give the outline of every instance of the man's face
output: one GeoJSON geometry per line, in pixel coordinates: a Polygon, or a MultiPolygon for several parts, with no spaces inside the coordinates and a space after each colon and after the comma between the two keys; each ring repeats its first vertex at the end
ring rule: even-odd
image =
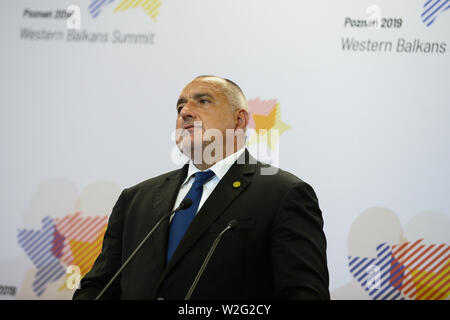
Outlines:
{"type": "Polygon", "coordinates": [[[235,122],[231,106],[224,92],[224,88],[225,84],[223,80],[212,78],[201,78],[194,80],[183,89],[179,97],[177,104],[177,112],[178,112],[176,124],[177,133],[176,142],[180,149],[184,153],[191,152],[198,148],[203,148],[217,138],[217,134],[219,131],[224,139],[226,136],[226,129],[235,129],[235,122]],[[211,135],[215,137],[211,141],[211,135]]]}

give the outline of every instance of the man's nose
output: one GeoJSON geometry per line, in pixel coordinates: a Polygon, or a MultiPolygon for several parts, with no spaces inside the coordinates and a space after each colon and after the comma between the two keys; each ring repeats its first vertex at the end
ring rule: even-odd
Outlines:
{"type": "Polygon", "coordinates": [[[190,103],[186,103],[183,107],[180,112],[180,115],[185,122],[189,120],[195,120],[196,116],[196,115],[190,103]]]}

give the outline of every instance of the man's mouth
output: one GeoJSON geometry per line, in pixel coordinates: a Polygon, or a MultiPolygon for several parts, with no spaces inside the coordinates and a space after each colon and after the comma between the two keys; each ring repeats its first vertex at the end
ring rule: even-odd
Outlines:
{"type": "Polygon", "coordinates": [[[197,122],[185,124],[183,127],[183,129],[191,133],[191,135],[194,131],[194,129],[202,129],[202,122],[198,121],[195,121],[197,122]]]}
{"type": "Polygon", "coordinates": [[[191,125],[187,125],[183,126],[184,132],[189,132],[189,134],[193,134],[194,130],[194,125],[190,124],[191,125]]]}

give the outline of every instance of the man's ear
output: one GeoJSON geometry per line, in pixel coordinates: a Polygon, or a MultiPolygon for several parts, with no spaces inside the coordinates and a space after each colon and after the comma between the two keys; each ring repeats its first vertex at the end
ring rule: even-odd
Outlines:
{"type": "Polygon", "coordinates": [[[240,109],[236,111],[236,118],[235,125],[235,129],[241,129],[245,130],[246,126],[247,127],[249,120],[249,115],[246,109],[240,109]]]}

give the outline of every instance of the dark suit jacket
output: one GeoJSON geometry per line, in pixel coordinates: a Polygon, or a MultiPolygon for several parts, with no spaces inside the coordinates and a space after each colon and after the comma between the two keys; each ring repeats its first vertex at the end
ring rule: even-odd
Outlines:
{"type": "MultiPolygon", "coordinates": [[[[233,164],[197,214],[168,264],[166,266],[166,252],[169,223],[167,218],[141,249],[103,297],[111,299],[184,299],[203,261],[216,237],[232,219],[238,220],[238,226],[224,234],[190,299],[329,299],[326,247],[322,216],[315,193],[309,185],[293,175],[280,169],[273,175],[260,174],[268,168],[254,159],[245,150],[246,164],[233,164]],[[232,185],[236,181],[242,183],[237,188],[232,185]]],[[[81,281],[81,288],[75,292],[74,299],[93,299],[101,290],[159,219],[172,209],[180,186],[186,177],[188,165],[179,169],[145,181],[122,192],[112,211],[104,238],[102,250],[91,270],[81,281]]]]}

